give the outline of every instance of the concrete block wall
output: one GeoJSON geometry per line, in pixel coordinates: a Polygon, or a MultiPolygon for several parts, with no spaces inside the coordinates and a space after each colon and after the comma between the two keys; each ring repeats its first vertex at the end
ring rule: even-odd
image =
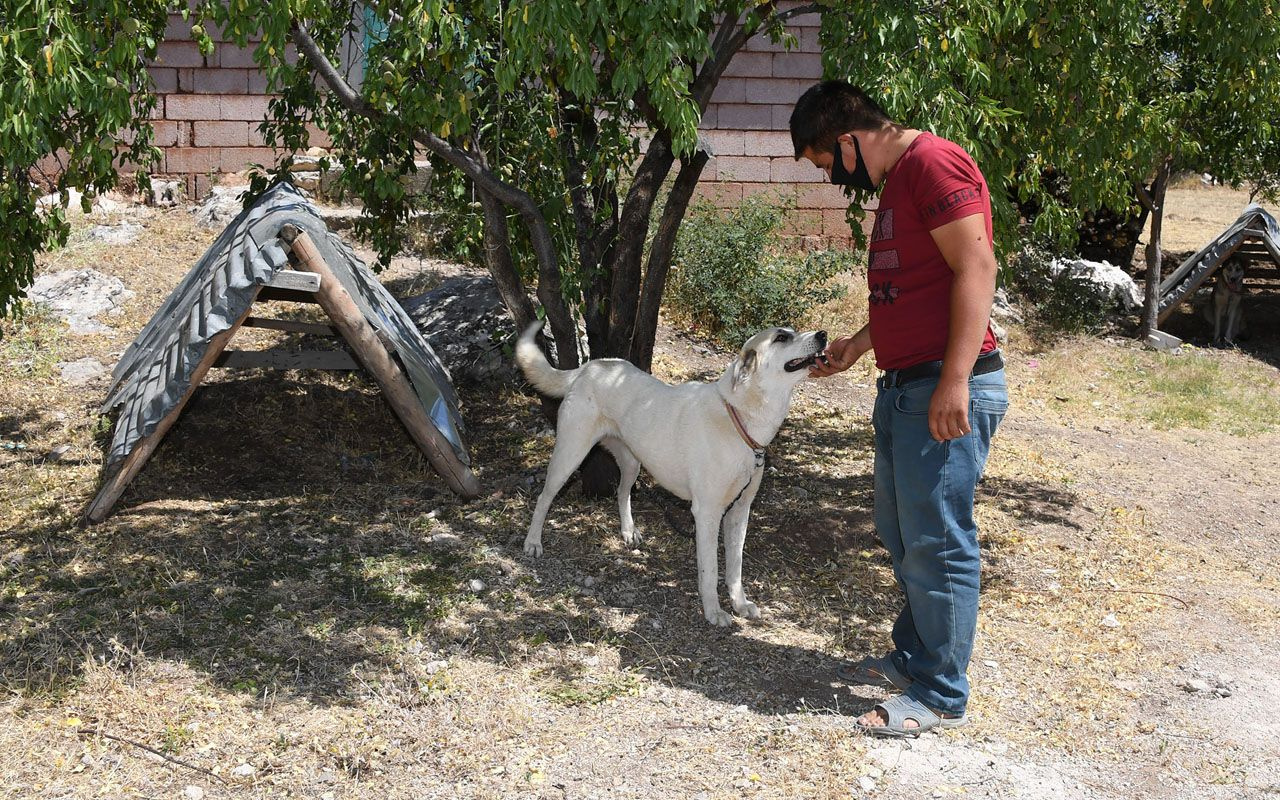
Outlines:
{"type": "MultiPolygon", "coordinates": [[[[852,235],[844,216],[849,202],[840,189],[829,184],[824,174],[805,160],[796,162],[788,125],[793,104],[806,89],[823,77],[817,13],[795,16],[788,27],[797,42],[790,50],[760,35],[751,39],[728,66],[702,122],[703,137],[713,154],[696,193],[726,208],[740,202],[743,198],[765,194],[794,202],[795,210],[788,215],[788,231],[812,247],[849,247],[852,235]]],[[[783,2],[781,8],[795,7],[799,2],[783,2]]],[[[869,231],[870,219],[863,226],[869,231]]]]}
{"type": "MultiPolygon", "coordinates": [[[[159,100],[153,123],[155,144],[164,154],[154,173],[184,180],[187,197],[198,200],[206,194],[218,174],[242,171],[252,164],[272,165],[277,155],[262,138],[259,127],[267,115],[270,96],[266,94],[266,79],[254,63],[252,47],[241,48],[216,31],[210,31],[216,46],[208,57],[200,52],[198,44],[191,38],[191,22],[171,12],[162,44],[150,69],[159,100]]],[[[326,147],[329,143],[323,131],[311,128],[309,145],[326,147]]],[[[287,58],[295,58],[297,54],[286,52],[287,58]]]]}

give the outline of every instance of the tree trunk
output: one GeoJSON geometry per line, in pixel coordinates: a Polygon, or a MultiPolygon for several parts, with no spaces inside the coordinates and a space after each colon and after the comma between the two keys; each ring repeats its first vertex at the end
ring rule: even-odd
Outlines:
{"type": "Polygon", "coordinates": [[[605,355],[611,357],[630,358],[641,282],[641,261],[653,205],[661,186],[674,162],[670,141],[665,134],[658,134],[650,143],[648,150],[637,171],[622,211],[613,257],[610,261],[611,285],[609,308],[609,325],[605,355]]]}
{"type": "Polygon", "coordinates": [[[1147,199],[1151,214],[1151,232],[1146,249],[1146,280],[1141,335],[1144,340],[1158,329],[1159,297],[1159,287],[1162,277],[1162,255],[1161,240],[1163,215],[1167,186],[1172,166],[1172,156],[1166,156],[1159,167],[1149,195],[1147,199]]]}
{"type": "Polygon", "coordinates": [[[631,360],[643,370],[650,372],[660,306],[679,228],[709,155],[705,150],[699,150],[683,162],[666,202],[659,224],[651,245],[631,347],[631,360]]]}

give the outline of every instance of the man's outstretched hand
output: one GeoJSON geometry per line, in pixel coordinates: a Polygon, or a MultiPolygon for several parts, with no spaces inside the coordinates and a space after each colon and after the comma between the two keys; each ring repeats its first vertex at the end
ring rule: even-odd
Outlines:
{"type": "Polygon", "coordinates": [[[811,377],[827,377],[849,369],[858,359],[862,353],[858,351],[854,336],[847,336],[838,338],[830,342],[809,371],[811,377]]]}

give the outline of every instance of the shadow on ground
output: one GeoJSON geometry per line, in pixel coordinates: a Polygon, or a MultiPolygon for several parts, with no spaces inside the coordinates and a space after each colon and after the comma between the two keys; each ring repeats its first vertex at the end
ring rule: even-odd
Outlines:
{"type": "MultiPolygon", "coordinates": [[[[528,665],[551,681],[574,681],[540,653],[590,642],[617,645],[625,670],[726,703],[772,713],[803,707],[845,714],[831,682],[837,651],[883,647],[884,625],[897,611],[897,591],[871,522],[870,432],[862,421],[844,429],[793,419],[774,446],[747,540],[746,583],[767,619],[725,630],[710,628],[700,616],[690,515],[684,503],[642,479],[633,501],[638,525],[648,540],[643,551],[626,551],[618,538],[615,502],[585,499],[572,484],[552,510],[543,559],[526,559],[519,547],[551,443],[535,400],[500,386],[464,391],[473,460],[489,495],[464,506],[443,490],[374,389],[359,377],[298,378],[296,373],[248,373],[204,385],[107,523],[78,530],[39,521],[5,535],[14,552],[0,565],[0,681],[27,695],[58,694],[76,685],[89,658],[126,666],[132,656],[188,662],[216,686],[250,695],[293,693],[327,705],[359,698],[369,671],[402,671],[410,653],[462,653],[510,666],[528,665]]],[[[1006,477],[983,490],[1008,500],[1022,524],[1064,524],[1059,512],[1074,499],[1057,487],[1006,477]]],[[[77,500],[86,504],[96,487],[80,486],[77,500]]]]}

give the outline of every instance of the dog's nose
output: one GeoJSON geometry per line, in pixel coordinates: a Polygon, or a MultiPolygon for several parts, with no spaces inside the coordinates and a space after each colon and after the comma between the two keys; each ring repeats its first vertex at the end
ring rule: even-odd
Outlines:
{"type": "Polygon", "coordinates": [[[820,330],[815,333],[815,338],[819,346],[825,348],[827,341],[827,332],[823,330],[820,330]]]}

